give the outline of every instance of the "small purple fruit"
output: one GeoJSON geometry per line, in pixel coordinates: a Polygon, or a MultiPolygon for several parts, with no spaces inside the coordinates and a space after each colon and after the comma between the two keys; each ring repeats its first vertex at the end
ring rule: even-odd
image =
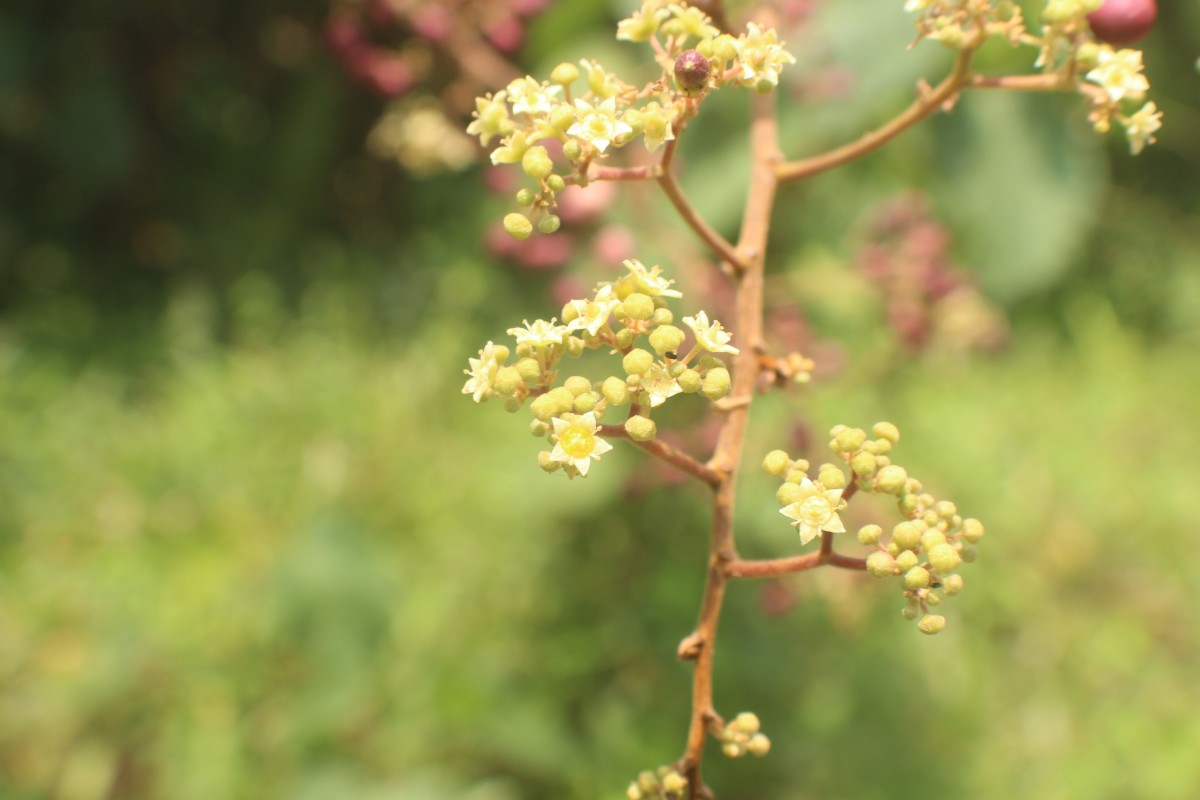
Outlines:
{"type": "Polygon", "coordinates": [[[1157,14],[1157,0],[1106,0],[1100,8],[1087,16],[1093,33],[1099,41],[1109,44],[1121,46],[1135,43],[1146,35],[1154,24],[1157,14]]]}
{"type": "Polygon", "coordinates": [[[706,87],[711,68],[709,60],[696,50],[687,50],[680,54],[674,63],[674,74],[676,82],[680,89],[690,94],[700,91],[706,87]]]}

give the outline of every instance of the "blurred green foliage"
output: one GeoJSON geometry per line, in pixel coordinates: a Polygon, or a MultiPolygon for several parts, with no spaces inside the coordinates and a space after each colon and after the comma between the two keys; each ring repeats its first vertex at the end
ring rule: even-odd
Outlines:
{"type": "MultiPolygon", "coordinates": [[[[519,272],[481,257],[477,234],[502,205],[480,192],[478,172],[418,182],[364,155],[361,142],[380,105],[345,82],[319,50],[322,3],[14,3],[0,17],[0,555],[0,797],[27,800],[115,798],[363,798],[503,800],[620,797],[626,780],[681,751],[690,671],[673,652],[694,621],[702,580],[708,506],[703,490],[659,481],[637,454],[619,447],[585,480],[567,484],[540,474],[522,421],[459,396],[466,356],[525,315],[544,314],[554,276],[519,272]],[[308,31],[301,55],[281,60],[265,43],[280,29],[308,31]]],[[[1160,143],[1136,159],[1091,134],[1073,98],[966,96],[958,108],[861,163],[785,193],[774,264],[824,336],[840,336],[850,367],[809,391],[763,397],[747,453],[788,445],[798,418],[814,431],[890,418],[905,432],[896,459],[990,530],[945,634],[927,640],[898,618],[899,598],[862,576],[818,572],[782,584],[733,586],[718,651],[717,697],[723,711],[757,710],[776,747],[765,761],[723,762],[715,751],[707,773],[721,798],[1192,798],[1200,787],[1197,568],[1190,544],[1200,441],[1194,399],[1200,391],[1200,211],[1195,60],[1200,8],[1163,5],[1163,24],[1145,45],[1155,98],[1168,114],[1160,143]],[[1002,354],[973,360],[946,350],[901,357],[849,273],[863,210],[911,185],[928,191],[955,234],[956,255],[1008,309],[1014,333],[1002,354]]],[[[847,68],[862,90],[831,99],[800,93],[783,98],[796,155],[845,140],[906,101],[917,74],[935,76],[945,57],[926,45],[902,57],[910,33],[896,0],[865,16],[857,4],[831,5],[796,42],[811,69],[847,68]]],[[[686,186],[724,230],[738,221],[726,187],[741,166],[738,98],[688,130],[686,186]]],[[[795,537],[777,515],[766,476],[747,475],[738,512],[744,555],[791,554],[795,537]]],[[[528,68],[543,68],[600,36],[578,3],[561,2],[531,32],[528,68]]],[[[1025,55],[998,52],[994,68],[1023,69],[1025,55]]],[[[859,525],[885,510],[857,507],[859,525]]]]}

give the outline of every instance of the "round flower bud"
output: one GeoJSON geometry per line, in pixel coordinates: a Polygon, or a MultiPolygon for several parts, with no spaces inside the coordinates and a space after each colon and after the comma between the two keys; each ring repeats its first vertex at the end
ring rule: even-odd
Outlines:
{"type": "Polygon", "coordinates": [[[882,528],[878,525],[871,524],[861,527],[857,533],[858,540],[861,544],[868,545],[874,545],[878,543],[882,534],[882,528]]]}
{"type": "Polygon", "coordinates": [[[919,562],[918,556],[911,550],[904,550],[896,556],[896,563],[898,568],[905,572],[916,567],[919,562]]]}
{"type": "Polygon", "coordinates": [[[639,773],[637,784],[644,792],[652,792],[656,790],[660,787],[660,782],[658,776],[653,772],[646,770],[639,773]]]}
{"type": "Polygon", "coordinates": [[[868,441],[863,447],[870,452],[880,455],[886,454],[891,452],[893,445],[890,440],[882,438],[868,441]]]}
{"type": "Polygon", "coordinates": [[[965,518],[962,523],[962,533],[965,540],[971,543],[976,543],[984,536],[984,528],[982,524],[979,520],[972,518],[965,518]]]}
{"type": "Polygon", "coordinates": [[[897,504],[900,513],[906,516],[911,516],[915,513],[919,503],[916,495],[909,493],[901,495],[897,504]]]}
{"type": "Polygon", "coordinates": [[[847,453],[856,452],[862,448],[866,438],[865,432],[857,428],[844,428],[833,436],[833,448],[836,452],[847,453]]]}
{"type": "Polygon", "coordinates": [[[563,387],[567,389],[572,395],[576,397],[591,390],[592,384],[586,377],[575,375],[567,378],[564,382],[563,387]]]}
{"type": "Polygon", "coordinates": [[[944,532],[939,528],[932,528],[922,533],[921,539],[921,548],[927,552],[940,545],[945,544],[947,540],[944,532]]]}
{"type": "Polygon", "coordinates": [[[687,780],[677,772],[673,770],[663,776],[662,783],[662,788],[669,793],[680,793],[687,787],[687,780]]]}
{"type": "Polygon", "coordinates": [[[635,415],[627,419],[624,425],[626,431],[631,439],[635,441],[647,441],[654,438],[656,434],[656,423],[647,417],[640,415],[635,415]]]}
{"type": "Polygon", "coordinates": [[[626,382],[615,376],[609,376],[603,382],[601,389],[601,393],[607,402],[614,405],[623,405],[628,401],[629,397],[628,387],[626,382]]]}
{"type": "Polygon", "coordinates": [[[908,621],[916,620],[920,614],[920,610],[917,604],[911,603],[901,608],[901,614],[904,619],[908,621]]]}
{"type": "Polygon", "coordinates": [[[872,427],[873,434],[894,444],[898,442],[900,437],[900,433],[897,427],[892,422],[882,421],[877,423],[872,427]]]}
{"type": "Polygon", "coordinates": [[[580,74],[579,69],[573,64],[568,62],[564,62],[557,65],[550,73],[550,79],[553,83],[564,86],[574,83],[578,79],[580,74]]]}
{"type": "Polygon", "coordinates": [[[746,744],[746,750],[753,755],[761,758],[768,754],[771,746],[771,743],[768,737],[761,733],[755,733],[746,744]]]}
{"type": "Polygon", "coordinates": [[[752,734],[760,730],[761,725],[758,716],[752,712],[742,712],[737,715],[732,724],[737,731],[748,734],[752,734]]]}
{"type": "Polygon", "coordinates": [[[568,355],[572,357],[579,357],[583,352],[585,348],[585,344],[584,340],[578,337],[568,336],[565,340],[568,355]]]}
{"type": "Polygon", "coordinates": [[[938,615],[927,615],[922,618],[918,624],[918,629],[923,633],[930,635],[937,634],[943,630],[946,622],[945,617],[938,615]]]}
{"type": "Polygon", "coordinates": [[[576,396],[573,407],[574,412],[578,414],[583,414],[594,410],[599,400],[599,395],[589,391],[576,396]]]}
{"type": "Polygon", "coordinates": [[[940,518],[949,520],[957,514],[957,508],[953,502],[944,500],[936,503],[933,509],[940,518]]]}
{"type": "Polygon", "coordinates": [[[652,319],[656,325],[665,325],[673,323],[674,315],[670,309],[662,307],[656,307],[652,319]]]}
{"type": "Polygon", "coordinates": [[[622,363],[623,368],[629,375],[643,375],[650,369],[654,362],[654,356],[649,352],[641,348],[637,348],[632,350],[624,356],[622,363]]]}
{"type": "Polygon", "coordinates": [[[552,427],[547,422],[535,419],[530,421],[530,432],[536,437],[545,437],[552,427]]]}
{"type": "Polygon", "coordinates": [[[827,489],[837,489],[846,487],[847,483],[847,477],[843,471],[835,465],[830,463],[824,463],[819,467],[817,480],[827,489]]]}
{"type": "Polygon", "coordinates": [[[504,408],[509,413],[516,413],[522,406],[521,401],[514,397],[510,397],[505,400],[504,408]]]}
{"type": "Polygon", "coordinates": [[[876,469],[876,457],[868,452],[860,452],[851,459],[849,466],[856,476],[864,477],[868,477],[874,473],[876,469]]]}
{"type": "Polygon", "coordinates": [[[578,140],[574,139],[570,139],[563,144],[563,154],[569,161],[578,161],[582,155],[582,146],[578,140]]]}
{"type": "Polygon", "coordinates": [[[541,469],[548,473],[552,473],[561,466],[561,462],[555,461],[551,459],[551,452],[543,450],[538,453],[537,458],[538,464],[541,469]]]}
{"type": "Polygon", "coordinates": [[[653,300],[648,296],[644,294],[635,292],[627,296],[622,303],[624,310],[623,316],[637,320],[645,320],[651,318],[654,312],[653,300]]]}
{"type": "Polygon", "coordinates": [[[528,207],[532,206],[536,198],[536,194],[526,186],[516,192],[515,199],[518,205],[524,207],[528,207]]]}
{"type": "Polygon", "coordinates": [[[808,465],[807,461],[801,460],[794,463],[791,469],[786,473],[785,480],[790,483],[801,484],[808,477],[807,472],[808,465]]]}
{"type": "Polygon", "coordinates": [[[533,399],[530,405],[530,411],[536,419],[545,422],[558,415],[561,411],[558,399],[549,394],[543,394],[533,399]]]}
{"type": "Polygon", "coordinates": [[[715,356],[706,352],[701,357],[696,368],[702,372],[716,368],[725,368],[725,363],[715,356]]]}
{"type": "Polygon", "coordinates": [[[778,488],[776,496],[777,502],[782,506],[790,505],[801,500],[805,495],[799,484],[792,482],[785,482],[778,488]]]}
{"type": "Polygon", "coordinates": [[[702,383],[700,373],[693,369],[683,369],[677,376],[677,382],[684,393],[694,393],[700,390],[702,383]]]}
{"type": "Polygon", "coordinates": [[[904,578],[904,584],[906,588],[911,590],[923,588],[929,585],[931,578],[930,572],[923,567],[917,566],[906,571],[904,578]]]}
{"type": "Polygon", "coordinates": [[[684,340],[684,332],[671,324],[658,325],[650,334],[649,339],[650,345],[661,355],[670,352],[675,352],[682,344],[684,340]]]}
{"type": "Polygon", "coordinates": [[[626,797],[630,800],[644,800],[644,796],[641,790],[636,783],[631,783],[626,791],[626,797]]]}
{"type": "Polygon", "coordinates": [[[631,330],[627,328],[622,328],[615,332],[615,346],[622,349],[630,346],[636,337],[636,334],[631,330]]]}
{"type": "MultiPolygon", "coordinates": [[[[720,399],[727,395],[731,388],[731,379],[728,370],[720,367],[709,369],[703,378],[702,393],[709,399],[715,401],[720,399]]],[[[663,328],[658,328],[656,333],[663,328]]]]}
{"type": "Polygon", "coordinates": [[[560,413],[569,411],[573,407],[575,396],[564,387],[557,387],[548,392],[545,396],[552,397],[558,405],[560,413]]]}
{"type": "Polygon", "coordinates": [[[971,547],[964,547],[959,551],[961,559],[965,563],[973,563],[977,558],[977,550],[971,547]]]}
{"type": "Polygon", "coordinates": [[[514,365],[523,381],[531,381],[536,380],[539,376],[542,369],[536,359],[530,358],[522,358],[514,365]]]}
{"type": "Polygon", "coordinates": [[[881,468],[875,475],[875,488],[882,492],[897,495],[902,493],[908,478],[906,471],[903,467],[895,465],[889,465],[881,468]]]}
{"type": "Polygon", "coordinates": [[[1143,38],[1152,28],[1157,16],[1157,0],[1106,0],[1099,9],[1087,15],[1088,22],[1094,35],[1099,41],[1118,46],[1133,44],[1143,38]]]}
{"type": "Polygon", "coordinates": [[[559,175],[550,175],[546,180],[546,185],[549,190],[556,193],[564,190],[566,185],[563,177],[559,175]]]}
{"type": "Polygon", "coordinates": [[[953,596],[959,594],[962,590],[964,582],[962,576],[957,574],[947,575],[943,580],[943,585],[944,591],[947,596],[953,596]]]}
{"type": "MultiPolygon", "coordinates": [[[[552,109],[549,115],[548,120],[551,127],[556,131],[561,133],[566,131],[575,121],[575,110],[573,107],[563,104],[552,109]]],[[[562,189],[557,189],[553,191],[559,191],[562,189]]]]}
{"type": "Polygon", "coordinates": [[[510,366],[506,366],[500,368],[497,372],[494,384],[497,393],[503,396],[512,396],[524,383],[519,372],[516,367],[510,366]]]}
{"type": "Polygon", "coordinates": [[[897,566],[895,559],[889,554],[883,551],[873,551],[866,559],[866,567],[868,572],[873,576],[879,578],[889,577],[895,574],[897,566]]]}
{"type": "Polygon", "coordinates": [[[941,596],[932,590],[924,592],[924,601],[929,606],[937,606],[941,604],[942,600],[941,596]]]}
{"type": "Polygon", "coordinates": [[[503,220],[503,226],[507,233],[514,238],[520,240],[526,239],[531,235],[533,227],[531,221],[522,214],[514,212],[506,215],[503,220]]]}
{"type": "Polygon", "coordinates": [[[727,742],[722,746],[722,750],[725,755],[730,758],[740,758],[744,753],[743,748],[738,744],[734,742],[727,742]]]}
{"type": "Polygon", "coordinates": [[[527,148],[522,158],[522,167],[526,174],[535,179],[541,179],[547,177],[553,170],[553,163],[545,147],[539,145],[527,148]]]}
{"type": "Polygon", "coordinates": [[[892,534],[892,541],[896,543],[902,550],[914,550],[919,546],[924,528],[918,523],[910,521],[906,521],[897,524],[893,529],[892,534]]]}
{"type": "Polygon", "coordinates": [[[677,57],[674,66],[674,75],[677,86],[683,91],[689,94],[695,93],[701,90],[706,86],[711,69],[709,60],[695,50],[686,50],[677,57]]]}
{"type": "Polygon", "coordinates": [[[539,231],[545,234],[550,234],[555,232],[561,227],[561,218],[556,215],[550,214],[545,216],[539,221],[538,226],[539,231]]]}
{"type": "Polygon", "coordinates": [[[783,476],[791,467],[792,462],[787,453],[782,450],[776,449],[768,453],[764,458],[762,466],[767,473],[776,476],[783,476]]]}

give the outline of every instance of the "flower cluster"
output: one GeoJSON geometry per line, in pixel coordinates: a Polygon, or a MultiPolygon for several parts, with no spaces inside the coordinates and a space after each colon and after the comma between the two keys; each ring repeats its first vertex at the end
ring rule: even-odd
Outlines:
{"type": "Polygon", "coordinates": [[[1144,102],[1150,84],[1143,73],[1141,50],[1114,48],[1097,41],[1087,17],[1101,8],[1105,0],[1048,0],[1041,14],[1041,34],[1034,34],[1027,30],[1019,7],[1009,0],[907,0],[905,10],[918,13],[916,25],[921,38],[934,39],[955,50],[979,48],[985,37],[1003,38],[1013,45],[1033,44],[1040,50],[1034,66],[1061,79],[1064,85],[1081,93],[1093,103],[1089,119],[1098,133],[1108,133],[1114,119],[1124,128],[1132,154],[1136,155],[1156,139],[1154,135],[1161,127],[1162,114],[1154,102],[1144,102]]]}
{"type": "Polygon", "coordinates": [[[748,753],[758,757],[764,757],[770,750],[771,742],[760,730],[760,720],[753,712],[741,712],[730,722],[723,727],[719,737],[722,743],[723,754],[731,758],[739,758],[748,753]]]}
{"type": "Polygon", "coordinates": [[[512,81],[504,90],[477,99],[474,117],[466,131],[486,146],[496,137],[500,141],[491,154],[492,164],[519,164],[535,185],[521,189],[515,198],[524,211],[510,213],[505,219],[505,229],[519,240],[531,235],[535,226],[546,234],[558,229],[556,194],[569,183],[586,184],[591,163],[639,139],[651,153],[671,141],[697,110],[698,103],[709,91],[727,85],[751,87],[766,92],[777,86],[781,69],[796,60],[784,50],[774,30],[751,23],[739,37],[720,33],[710,18],[694,6],[663,0],[647,0],[632,16],[618,23],[617,39],[652,44],[662,73],[643,87],[627,83],[595,61],[559,64],[544,81],[529,75],[512,81]],[[575,91],[580,80],[587,86],[581,93],[575,91]]]}
{"type": "Polygon", "coordinates": [[[855,491],[894,496],[903,520],[894,526],[886,537],[881,526],[872,524],[861,527],[856,534],[859,542],[872,548],[865,561],[866,571],[878,578],[899,577],[906,602],[902,612],[906,619],[918,619],[921,632],[934,635],[945,627],[945,617],[929,612],[946,597],[960,593],[964,580],[956,572],[962,563],[975,560],[974,544],[981,539],[985,530],[978,520],[961,517],[954,503],[938,499],[924,491],[920,482],[910,477],[904,468],[891,462],[890,453],[900,434],[892,423],[878,422],[872,429],[873,439],[862,429],[836,425],[831,431],[830,447],[849,468],[849,475],[835,463],[821,464],[815,481],[808,476],[809,462],[791,459],[782,449],[770,452],[762,463],[767,472],[785,480],[776,494],[782,511],[798,529],[803,544],[821,532],[840,533],[846,529],[838,513],[844,505],[843,495],[853,480],[855,491]]]}
{"type": "Polygon", "coordinates": [[[688,784],[688,780],[672,766],[660,766],[656,771],[643,771],[634,782],[630,784],[626,791],[626,797],[630,800],[681,800],[685,795],[688,784]]]}
{"type": "Polygon", "coordinates": [[[569,477],[586,476],[592,463],[613,448],[603,437],[616,434],[639,442],[655,438],[657,430],[652,411],[679,394],[698,393],[715,402],[727,396],[731,386],[730,373],[719,355],[739,352],[731,343],[733,335],[702,311],[681,320],[691,332],[692,346],[683,349],[688,334],[674,324],[674,314],[667,306],[667,299],[682,297],[658,266],[648,267],[635,259],[624,262],[626,273],[614,281],[600,283],[589,297],[571,300],[563,306],[561,319],[537,320],[507,330],[515,341],[516,363],[508,365],[511,349],[488,341],[476,358],[468,359],[467,380],[461,391],[480,403],[494,396],[504,397],[507,409],[516,412],[529,400],[532,433],[547,438],[552,448],[539,453],[539,463],[547,472],[561,470],[569,477]],[[598,381],[572,374],[559,384],[557,368],[563,359],[602,349],[620,358],[621,370],[598,381]],[[622,428],[600,424],[612,406],[629,406],[622,428]]]}

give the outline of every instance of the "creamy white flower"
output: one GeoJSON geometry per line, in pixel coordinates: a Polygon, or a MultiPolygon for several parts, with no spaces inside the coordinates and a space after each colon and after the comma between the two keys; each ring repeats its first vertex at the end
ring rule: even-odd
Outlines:
{"type": "Polygon", "coordinates": [[[746,31],[734,42],[737,48],[742,82],[755,85],[764,81],[773,86],[778,84],[779,74],[784,65],[796,63],[795,58],[778,43],[777,35],[774,29],[764,29],[754,23],[748,23],[746,31]]]}
{"type": "Polygon", "coordinates": [[[676,3],[672,3],[667,7],[672,16],[679,21],[688,35],[701,39],[710,39],[719,35],[719,30],[710,24],[712,19],[699,9],[691,6],[676,3]]]}
{"type": "Polygon", "coordinates": [[[570,301],[570,305],[575,309],[577,316],[567,326],[568,331],[586,330],[589,335],[595,336],[608,321],[613,310],[619,303],[610,284],[602,284],[597,292],[595,299],[590,301],[579,299],[570,301]]]}
{"type": "Polygon", "coordinates": [[[799,500],[781,509],[780,513],[794,520],[792,524],[798,528],[802,544],[806,544],[824,530],[836,533],[844,532],[845,528],[837,513],[841,502],[842,489],[821,489],[810,479],[805,477],[800,485],[801,493],[799,500]]]}
{"type": "Polygon", "coordinates": [[[468,125],[466,130],[468,134],[480,137],[481,144],[487,145],[492,137],[505,134],[511,127],[506,101],[506,93],[502,91],[493,95],[476,98],[476,109],[473,113],[474,120],[468,125]]]}
{"type": "Polygon", "coordinates": [[[613,448],[610,444],[597,435],[598,426],[593,412],[588,412],[568,420],[561,417],[552,418],[553,433],[557,441],[550,455],[550,461],[573,466],[581,476],[586,476],[592,459],[596,459],[613,448]]]}
{"type": "Polygon", "coordinates": [[[651,102],[642,109],[644,142],[648,151],[653,152],[663,145],[667,141],[675,140],[672,123],[669,114],[656,102],[651,102]]]}
{"type": "Polygon", "coordinates": [[[555,97],[562,93],[562,87],[539,82],[530,76],[511,81],[506,88],[507,95],[512,103],[514,113],[526,113],[532,115],[549,113],[556,103],[555,97]]]}
{"type": "Polygon", "coordinates": [[[722,324],[714,319],[710,324],[706,311],[700,311],[693,317],[684,317],[683,321],[695,334],[697,344],[709,352],[738,354],[738,349],[728,344],[733,335],[724,330],[722,324]]]}
{"type": "Polygon", "coordinates": [[[682,389],[675,378],[671,376],[666,366],[660,363],[655,363],[641,378],[641,387],[649,396],[651,407],[657,407],[669,398],[680,393],[682,389]]]}
{"type": "Polygon", "coordinates": [[[493,342],[489,341],[484,348],[479,351],[479,358],[468,358],[469,368],[463,373],[470,376],[461,391],[465,394],[472,394],[475,402],[481,402],[490,395],[494,386],[496,375],[500,365],[497,349],[493,342]]]}
{"type": "Polygon", "coordinates": [[[1102,87],[1114,104],[1124,99],[1140,100],[1149,88],[1148,80],[1142,73],[1142,54],[1141,50],[1125,49],[1114,51],[1108,47],[1103,47],[1097,57],[1097,66],[1087,73],[1086,79],[1102,87]]]}
{"type": "Polygon", "coordinates": [[[563,339],[568,333],[567,327],[562,325],[555,325],[553,319],[549,322],[539,319],[531,323],[527,320],[524,321],[524,328],[516,327],[508,329],[507,333],[515,338],[518,345],[527,344],[537,347],[562,344],[563,339]]]}
{"type": "Polygon", "coordinates": [[[661,7],[661,3],[656,0],[649,0],[638,10],[633,12],[631,16],[618,22],[616,39],[634,42],[645,42],[652,38],[657,31],[660,23],[669,16],[669,12],[661,7]]]}
{"type": "Polygon", "coordinates": [[[575,100],[576,114],[576,122],[568,129],[567,133],[593,146],[603,153],[615,138],[632,133],[632,127],[617,117],[615,98],[610,97],[595,106],[581,99],[575,100]]]}
{"type": "Polygon", "coordinates": [[[1125,128],[1132,155],[1138,155],[1147,145],[1157,141],[1153,134],[1161,128],[1162,112],[1158,111],[1155,102],[1148,102],[1135,113],[1126,117],[1119,117],[1120,121],[1125,128]]]}
{"type": "Polygon", "coordinates": [[[649,296],[659,296],[681,298],[682,293],[669,287],[675,282],[661,276],[661,268],[657,265],[647,269],[638,259],[629,259],[622,262],[636,283],[638,291],[649,296]]]}

